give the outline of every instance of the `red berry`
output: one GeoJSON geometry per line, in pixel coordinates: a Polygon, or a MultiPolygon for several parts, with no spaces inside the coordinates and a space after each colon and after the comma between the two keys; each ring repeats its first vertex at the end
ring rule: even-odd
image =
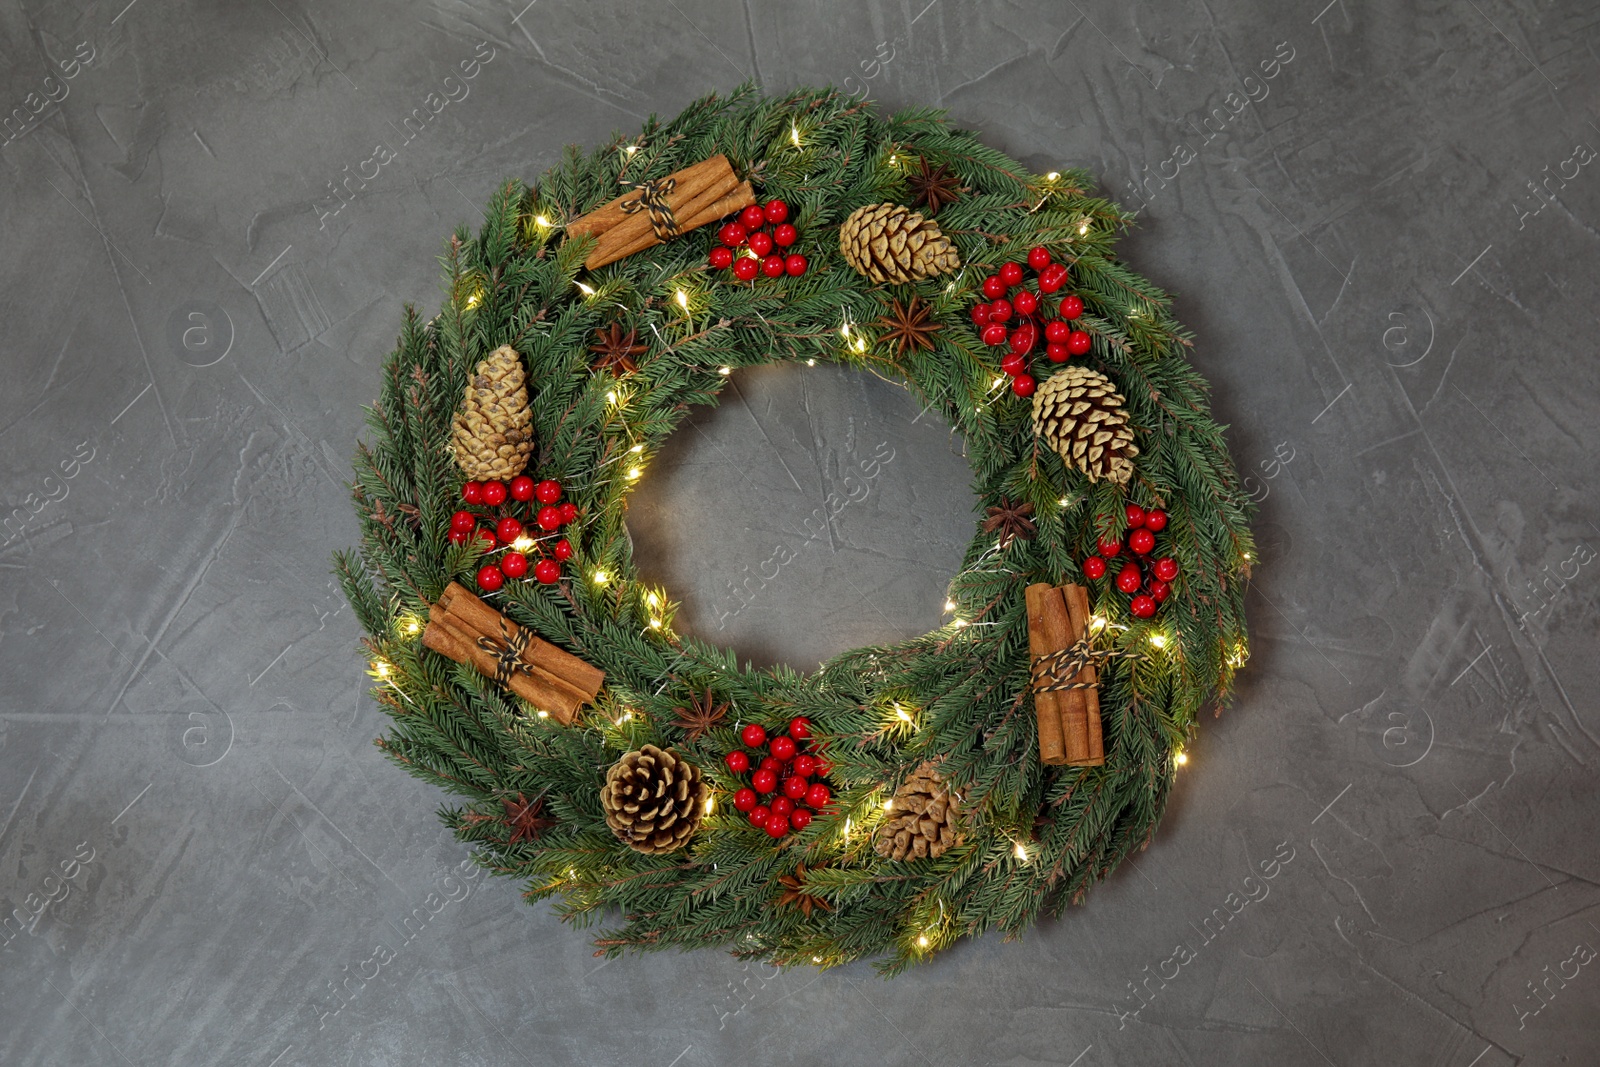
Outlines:
{"type": "Polygon", "coordinates": [[[493,531],[485,527],[479,527],[473,535],[479,540],[481,551],[493,551],[497,546],[497,541],[493,531]]]}
{"type": "Polygon", "coordinates": [[[748,231],[753,232],[761,228],[767,220],[761,207],[753,204],[743,208],[738,217],[738,222],[748,231]]]}
{"type": "Polygon", "coordinates": [[[504,574],[498,567],[492,564],[487,564],[480,568],[476,575],[476,583],[482,589],[488,592],[498,591],[504,584],[504,574]]]}
{"type": "Polygon", "coordinates": [[[1121,552],[1121,543],[1112,537],[1103,537],[1097,540],[1097,550],[1100,555],[1108,559],[1113,558],[1121,552]]]}
{"type": "Polygon", "coordinates": [[[1167,527],[1168,519],[1167,513],[1159,509],[1155,509],[1147,512],[1144,518],[1144,524],[1146,528],[1153,532],[1159,533],[1167,527]]]}
{"type": "Polygon", "coordinates": [[[798,239],[798,232],[793,225],[785,223],[775,227],[773,231],[773,240],[777,246],[785,248],[792,246],[798,239]]]}
{"type": "Polygon", "coordinates": [[[512,551],[504,554],[499,565],[505,576],[511,578],[521,578],[527,573],[528,563],[526,556],[519,552],[512,551]]]}
{"type": "Polygon", "coordinates": [[[503,544],[510,544],[519,538],[523,531],[522,524],[517,519],[510,517],[503,517],[496,525],[496,536],[503,544]]]}
{"type": "Polygon", "coordinates": [[[1128,546],[1135,554],[1146,555],[1155,548],[1155,536],[1148,529],[1140,528],[1132,531],[1128,537],[1128,546]]]}
{"type": "MultiPolygon", "coordinates": [[[[725,755],[725,762],[730,771],[737,774],[742,774],[749,769],[750,763],[748,755],[743,750],[734,750],[725,755]]],[[[740,811],[747,811],[749,808],[741,808],[740,811]]],[[[752,807],[754,794],[752,792],[752,807]]]]}
{"type": "Polygon", "coordinates": [[[801,778],[809,778],[816,770],[816,758],[808,754],[801,754],[795,758],[793,766],[793,774],[801,778]]]}
{"type": "Polygon", "coordinates": [[[748,281],[754,279],[760,271],[760,261],[750,256],[741,256],[735,259],[732,270],[739,280],[748,281]]]}
{"type": "Polygon", "coordinates": [[[752,825],[758,828],[764,828],[767,821],[770,817],[770,811],[767,807],[758,805],[748,813],[747,817],[752,825]]]}
{"type": "Polygon", "coordinates": [[[754,790],[747,787],[736,790],[732,802],[735,809],[743,813],[748,813],[754,810],[758,804],[758,798],[754,790]]]}
{"type": "Polygon", "coordinates": [[[765,256],[771,253],[774,245],[771,235],[764,231],[755,231],[748,236],[748,243],[752,252],[759,256],[765,256]]]}
{"type": "Polygon", "coordinates": [[[760,724],[752,723],[743,727],[740,736],[744,745],[750,748],[758,748],[765,744],[767,737],[767,732],[760,724]]]}
{"type": "Polygon", "coordinates": [[[1153,569],[1156,578],[1162,581],[1170,583],[1176,578],[1179,572],[1178,562],[1171,557],[1163,557],[1155,562],[1153,569]]]}
{"type": "Polygon", "coordinates": [[[1115,581],[1116,586],[1122,593],[1133,594],[1139,590],[1143,582],[1142,574],[1138,565],[1130,561],[1124,565],[1118,574],[1115,581]]]}
{"type": "Polygon", "coordinates": [[[795,805],[793,799],[785,795],[776,798],[771,802],[770,807],[772,814],[788,817],[795,809],[795,805]]]}
{"type": "Polygon", "coordinates": [[[798,776],[792,776],[783,781],[783,791],[786,797],[794,800],[798,800],[805,796],[809,788],[806,778],[798,776]]]}
{"type": "Polygon", "coordinates": [[[828,804],[831,798],[831,792],[825,784],[818,782],[809,787],[805,796],[805,802],[809,807],[819,810],[828,804]]]}
{"type": "Polygon", "coordinates": [[[999,346],[1006,343],[1008,333],[1003,323],[993,322],[984,327],[981,333],[981,338],[986,345],[999,346]]]}
{"type": "Polygon", "coordinates": [[[792,277],[797,277],[804,274],[808,268],[808,259],[803,255],[796,252],[785,257],[784,262],[785,272],[792,277]]]}
{"type": "Polygon", "coordinates": [[[477,505],[483,503],[483,488],[482,483],[475,481],[467,481],[462,488],[462,497],[464,502],[477,505]]]}
{"type": "Polygon", "coordinates": [[[734,257],[733,250],[725,245],[719,245],[711,249],[709,256],[709,266],[714,269],[727,269],[732,265],[734,257]]]}
{"type": "Polygon", "coordinates": [[[994,300],[1006,295],[1010,287],[997,275],[992,275],[985,278],[982,284],[982,292],[987,299],[994,300]]]}
{"type": "Polygon", "coordinates": [[[470,531],[477,523],[476,515],[463,509],[452,514],[451,525],[452,530],[470,531]]]}
{"type": "Polygon", "coordinates": [[[764,825],[765,832],[771,837],[775,839],[785,836],[789,829],[788,817],[774,812],[769,816],[764,825]]]}
{"type": "Polygon", "coordinates": [[[1106,572],[1106,564],[1102,557],[1095,555],[1085,559],[1082,564],[1082,569],[1086,577],[1093,580],[1103,577],[1106,572]]]}
{"type": "Polygon", "coordinates": [[[761,261],[761,272],[771,279],[785,274],[785,263],[783,257],[776,255],[770,255],[761,261]]]}
{"type": "Polygon", "coordinates": [[[535,565],[534,572],[536,580],[543,584],[553,584],[560,580],[561,572],[560,565],[553,560],[547,559],[542,559],[535,565]]]}
{"type": "Polygon", "coordinates": [[[575,521],[578,516],[578,510],[576,505],[569,501],[558,505],[561,521],[563,525],[575,521]]]}
{"type": "Polygon", "coordinates": [[[789,815],[789,821],[793,829],[797,831],[802,831],[810,824],[813,818],[812,813],[804,808],[799,808],[789,815]]]}
{"type": "Polygon", "coordinates": [[[1070,326],[1065,322],[1058,319],[1045,324],[1045,336],[1048,342],[1064,344],[1068,339],[1072,331],[1070,326]]]}
{"type": "Polygon", "coordinates": [[[1024,315],[1032,315],[1038,307],[1038,296],[1031,291],[1025,289],[1018,292],[1013,301],[1013,305],[1017,313],[1024,315]]]}
{"type": "Polygon", "coordinates": [[[1007,262],[1000,267],[999,274],[1000,279],[1008,286],[1016,286],[1021,282],[1024,276],[1022,266],[1015,262],[1007,262]]]}
{"type": "Polygon", "coordinates": [[[509,492],[512,499],[521,502],[526,502],[533,498],[535,487],[533,480],[526,476],[518,476],[512,480],[509,486],[509,492]]]}
{"type": "Polygon", "coordinates": [[[1067,295],[1061,302],[1059,309],[1059,314],[1062,319],[1075,320],[1080,317],[1084,309],[1083,301],[1077,295],[1067,295]]]}
{"type": "Polygon", "coordinates": [[[466,543],[473,535],[472,530],[457,530],[453,529],[448,533],[448,538],[451,543],[457,545],[466,543]]]}
{"type": "Polygon", "coordinates": [[[507,497],[507,489],[504,483],[497,481],[489,481],[482,484],[483,504],[493,507],[497,507],[503,504],[507,497]]]}
{"type": "Polygon", "coordinates": [[[1170,594],[1171,588],[1169,583],[1156,579],[1149,584],[1149,592],[1151,596],[1158,604],[1165,601],[1170,594]]]}
{"type": "Polygon", "coordinates": [[[1052,342],[1046,345],[1046,354],[1048,359],[1054,363],[1061,363],[1065,362],[1070,358],[1070,354],[1065,344],[1061,343],[1052,342]]]}
{"type": "Polygon", "coordinates": [[[769,756],[761,758],[758,767],[759,770],[769,770],[777,774],[783,766],[782,762],[775,757],[769,756]]]}
{"type": "Polygon", "coordinates": [[[1031,350],[1037,339],[1037,330],[1032,322],[1024,320],[1009,336],[1009,343],[1012,353],[1025,354],[1031,350]]]}
{"type": "Polygon", "coordinates": [[[820,777],[825,777],[832,771],[832,766],[829,761],[819,756],[816,759],[816,774],[820,777]]]}
{"type": "Polygon", "coordinates": [[[573,549],[569,540],[564,538],[557,541],[553,548],[553,554],[557,560],[563,561],[569,559],[573,554],[573,549]]]}
{"type": "Polygon", "coordinates": [[[777,774],[771,770],[763,769],[755,772],[752,778],[752,785],[758,793],[767,794],[773,792],[777,785],[777,774]]]}
{"type": "Polygon", "coordinates": [[[1038,280],[1039,289],[1045,293],[1054,293],[1064,285],[1066,280],[1065,268],[1058,264],[1053,264],[1041,273],[1038,280]]]}
{"type": "Polygon", "coordinates": [[[987,324],[991,319],[991,305],[981,302],[974,305],[970,313],[974,325],[981,327],[987,324]]]}
{"type": "Polygon", "coordinates": [[[1155,614],[1157,607],[1157,602],[1151,595],[1140,594],[1132,598],[1129,609],[1132,615],[1138,618],[1149,618],[1155,614]]]}
{"type": "Polygon", "coordinates": [[[1088,333],[1081,331],[1073,331],[1069,336],[1067,343],[1068,352],[1074,355],[1082,355],[1088,352],[1091,346],[1091,338],[1088,333]]]}
{"type": "Polygon", "coordinates": [[[1027,262],[1030,267],[1037,271],[1042,270],[1049,266],[1053,260],[1049,252],[1044,246],[1036,246],[1028,251],[1027,262]]]}
{"type": "Polygon", "coordinates": [[[764,206],[763,211],[764,217],[767,222],[776,224],[785,222],[789,214],[789,207],[786,202],[780,199],[775,199],[767,202],[764,206]]]}
{"type": "Polygon", "coordinates": [[[793,739],[785,735],[780,735],[771,739],[768,747],[772,756],[782,761],[787,761],[795,758],[797,747],[793,739]]]}
{"type": "Polygon", "coordinates": [[[551,479],[546,479],[537,483],[534,489],[535,498],[542,504],[554,504],[561,498],[562,486],[558,481],[551,479]]]}
{"type": "Polygon", "coordinates": [[[787,733],[796,741],[805,741],[811,736],[812,724],[808,718],[800,716],[792,719],[789,723],[787,733]]]}
{"type": "Polygon", "coordinates": [[[538,526],[545,531],[553,531],[561,526],[561,513],[558,507],[551,505],[546,505],[538,510],[535,518],[538,526]]]}
{"type": "Polygon", "coordinates": [[[1136,528],[1143,525],[1145,520],[1145,513],[1141,507],[1135,504],[1129,504],[1125,506],[1125,515],[1127,524],[1129,528],[1136,528]]]}
{"type": "Polygon", "coordinates": [[[1022,398],[1029,397],[1036,391],[1037,381],[1030,374],[1019,374],[1013,379],[1011,388],[1015,395],[1022,398]]]}
{"type": "Polygon", "coordinates": [[[1001,360],[1001,368],[1004,373],[1010,376],[1014,376],[1024,373],[1028,367],[1028,362],[1024,355],[1014,352],[1010,352],[1001,360]]]}
{"type": "Polygon", "coordinates": [[[994,301],[990,306],[990,321],[1002,323],[1010,319],[1013,313],[1014,305],[1008,300],[1003,297],[994,301]]]}
{"type": "Polygon", "coordinates": [[[746,240],[746,230],[739,222],[729,222],[721,227],[718,233],[719,240],[726,246],[730,248],[736,248],[746,240]]]}

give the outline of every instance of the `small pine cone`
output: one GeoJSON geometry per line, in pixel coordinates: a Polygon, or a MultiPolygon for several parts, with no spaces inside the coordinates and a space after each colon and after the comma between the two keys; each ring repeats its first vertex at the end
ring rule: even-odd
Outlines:
{"type": "Polygon", "coordinates": [[[1125,400],[1108,377],[1086,367],[1070,365],[1053,375],[1036,390],[1032,407],[1034,426],[1038,437],[1060,454],[1068,465],[1081,470],[1093,483],[1103,477],[1118,484],[1126,484],[1133,472],[1132,459],[1139,454],[1123,405],[1125,400]]]}
{"type": "Polygon", "coordinates": [[[646,744],[642,749],[626,753],[609,769],[600,795],[607,823],[615,835],[632,849],[649,854],[670,852],[684,846],[702,820],[710,789],[697,768],[669,750],[646,744]]]}
{"type": "Polygon", "coordinates": [[[860,207],[849,216],[840,228],[840,249],[847,261],[858,271],[876,283],[901,283],[925,279],[954,271],[960,266],[959,255],[936,223],[903,206],[888,203],[860,207]]]}
{"type": "Polygon", "coordinates": [[[511,346],[501,346],[478,364],[454,419],[453,446],[457,463],[471,480],[507,480],[522,473],[533,450],[532,417],[522,358],[511,346]]]}
{"type": "Polygon", "coordinates": [[[936,772],[931,762],[925,762],[911,774],[894,794],[884,822],[875,834],[874,847],[878,855],[898,861],[914,858],[938,858],[948,849],[962,840],[961,817],[947,783],[936,772]]]}

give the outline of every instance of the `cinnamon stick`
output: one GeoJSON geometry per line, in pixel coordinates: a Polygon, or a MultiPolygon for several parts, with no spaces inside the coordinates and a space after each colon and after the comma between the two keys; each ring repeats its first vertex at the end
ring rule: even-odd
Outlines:
{"type": "MultiPolygon", "coordinates": [[[[624,203],[637,197],[637,192],[629,192],[621,195],[569,223],[566,228],[569,235],[576,236],[591,234],[598,236],[632,216],[621,209],[624,203]]],[[[677,181],[679,191],[688,183],[696,184],[723,173],[730,187],[734,177],[731,166],[724,155],[716,155],[668,175],[677,181]]]]}
{"type": "MultiPolygon", "coordinates": [[[[666,199],[682,231],[691,228],[685,221],[703,213],[705,209],[736,189],[739,183],[725,157],[712,157],[721,161],[721,166],[707,171],[692,173],[685,171],[673,175],[679,182],[666,199]]],[[[633,253],[660,243],[647,210],[637,210],[600,234],[597,244],[585,261],[585,268],[594,269],[633,253]]]]}
{"type": "MultiPolygon", "coordinates": [[[[739,211],[758,202],[749,182],[743,182],[732,191],[712,201],[703,197],[689,208],[695,213],[685,221],[680,215],[680,228],[685,232],[739,211]]],[[[586,267],[592,269],[654,247],[661,243],[650,228],[646,228],[630,245],[620,247],[614,246],[611,242],[622,238],[613,236],[615,229],[602,238],[602,242],[585,262],[586,267]]]]}
{"type": "MultiPolygon", "coordinates": [[[[1097,688],[1092,685],[1097,682],[1097,668],[1088,664],[1073,680],[1079,683],[1090,683],[1092,687],[1071,691],[1075,695],[1080,695],[1084,700],[1085,755],[1082,761],[1070,761],[1073,766],[1099,766],[1105,763],[1101,715],[1097,688]]],[[[1072,643],[1076,643],[1086,634],[1090,618],[1087,588],[1070,583],[1061,588],[1068,611],[1072,643]]]]}
{"type": "MultiPolygon", "coordinates": [[[[604,681],[604,672],[581,659],[530,633],[527,647],[522,656],[524,661],[559,680],[589,702],[595,699],[604,681]]],[[[452,617],[461,621],[461,628],[472,631],[472,637],[488,636],[496,640],[502,640],[501,620],[512,637],[521,631],[517,625],[457,582],[451,582],[440,596],[438,607],[452,617]]]]}
{"type": "MultiPolygon", "coordinates": [[[[1059,699],[1064,694],[1053,692],[1035,692],[1033,696],[1036,714],[1040,761],[1046,765],[1064,765],[1068,762],[1059,699]]],[[[1054,587],[1041,583],[1027,586],[1025,596],[1028,613],[1028,630],[1030,662],[1052,651],[1046,636],[1047,601],[1059,598],[1054,587]]]]}
{"type": "MultiPolygon", "coordinates": [[[[478,645],[478,635],[462,628],[459,621],[435,605],[430,608],[429,622],[423,633],[424,645],[458,662],[469,664],[485,676],[494,677],[496,665],[495,655],[478,645]]],[[[548,712],[564,725],[571,725],[584,701],[582,694],[539,668],[529,667],[529,673],[514,672],[505,685],[511,692],[540,709],[548,712]]]]}

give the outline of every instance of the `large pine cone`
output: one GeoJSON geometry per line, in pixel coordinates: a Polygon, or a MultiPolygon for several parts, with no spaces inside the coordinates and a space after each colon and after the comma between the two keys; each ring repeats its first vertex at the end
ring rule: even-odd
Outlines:
{"type": "Polygon", "coordinates": [[[962,840],[960,816],[947,784],[936,772],[931,762],[925,762],[912,773],[894,794],[885,820],[874,836],[874,848],[879,855],[898,861],[914,858],[938,858],[949,848],[962,840]]]}
{"type": "Polygon", "coordinates": [[[847,261],[858,271],[876,283],[901,283],[925,279],[956,270],[960,265],[959,255],[936,223],[903,206],[888,203],[860,207],[849,216],[840,228],[840,249],[847,261]]]}
{"type": "Polygon", "coordinates": [[[470,480],[507,480],[522,473],[533,450],[532,417],[522,358],[511,346],[501,346],[478,364],[454,419],[453,446],[457,462],[470,480]]]}
{"type": "Polygon", "coordinates": [[[1034,426],[1038,436],[1093,482],[1103,478],[1125,485],[1133,473],[1132,459],[1139,454],[1123,405],[1126,401],[1107,377],[1084,366],[1069,366],[1052,375],[1035,393],[1032,407],[1034,426]]]}
{"type": "Polygon", "coordinates": [[[669,852],[684,846],[702,820],[710,789],[697,768],[669,750],[646,744],[642,749],[626,753],[609,769],[600,795],[608,826],[619,839],[635,850],[649,854],[669,852]]]}

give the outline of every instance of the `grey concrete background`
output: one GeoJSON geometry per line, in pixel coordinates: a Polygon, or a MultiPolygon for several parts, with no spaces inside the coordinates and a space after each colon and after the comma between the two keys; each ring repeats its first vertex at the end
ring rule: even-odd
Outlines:
{"type": "MultiPolygon", "coordinates": [[[[1399,1063],[1447,1067],[1600,1063],[1600,886],[1596,624],[1595,289],[1600,198],[1596,8],[1574,0],[909,3],[326,2],[0,1],[0,234],[0,511],[0,1024],[0,1063],[14,1065],[618,1064],[1243,1065],[1399,1063]],[[379,759],[354,622],[328,577],[328,554],[356,537],[343,480],[403,300],[437,305],[436,253],[501,180],[749,77],[771,90],[832,80],[892,106],[933,102],[1038,170],[1082,164],[1144,215],[1125,257],[1173,292],[1261,513],[1251,661],[1235,708],[1203,726],[1159,837],[1080,909],[1014,943],[984,938],[888,985],[867,969],[778,972],[709,952],[606,963],[513,884],[460,873],[464,854],[434,819],[439,797],[379,759]],[[433,93],[453,96],[408,139],[401,123],[433,93]],[[346,201],[330,185],[360,171],[366,183],[346,201]],[[476,53],[475,78],[446,83],[476,53]]],[[[785,368],[738,375],[726,405],[688,425],[643,481],[630,521],[645,565],[686,599],[684,625],[760,659],[808,667],[832,651],[933,626],[973,516],[960,447],[888,384],[834,371],[785,368]],[[801,528],[853,460],[883,445],[895,451],[868,495],[811,542],[801,528]],[[745,603],[720,585],[781,545],[799,557],[745,603]]]]}

